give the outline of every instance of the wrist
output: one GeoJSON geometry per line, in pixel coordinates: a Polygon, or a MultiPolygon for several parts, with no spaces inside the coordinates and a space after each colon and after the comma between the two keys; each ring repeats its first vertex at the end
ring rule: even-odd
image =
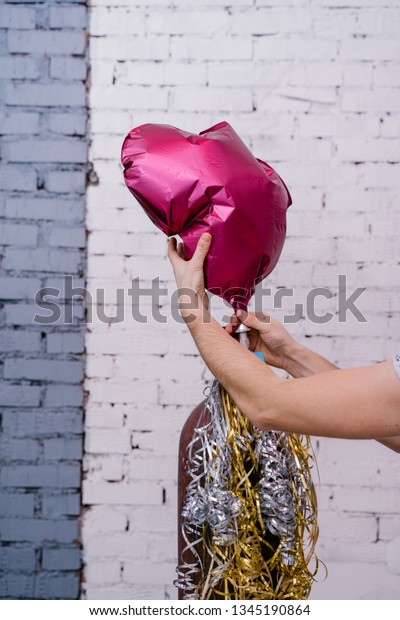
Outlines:
{"type": "Polygon", "coordinates": [[[336,369],[337,367],[324,358],[302,345],[293,340],[293,342],[285,354],[284,370],[296,378],[305,377],[331,370],[336,369]]]}
{"type": "Polygon", "coordinates": [[[293,340],[285,346],[283,353],[283,361],[282,368],[292,376],[299,376],[299,367],[303,364],[305,359],[307,355],[307,349],[296,341],[293,340]]]}
{"type": "Polygon", "coordinates": [[[178,299],[179,303],[179,310],[182,317],[189,327],[196,322],[205,322],[208,315],[208,298],[206,294],[200,294],[193,290],[184,289],[186,291],[181,293],[178,299]]]}

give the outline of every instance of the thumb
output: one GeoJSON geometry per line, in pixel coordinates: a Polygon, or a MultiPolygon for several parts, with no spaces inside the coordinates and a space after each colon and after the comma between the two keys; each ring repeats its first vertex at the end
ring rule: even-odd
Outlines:
{"type": "Polygon", "coordinates": [[[199,240],[195,251],[191,260],[192,263],[195,268],[202,269],[203,267],[204,261],[206,257],[210,247],[211,240],[211,236],[208,232],[201,235],[199,240]]]}
{"type": "Polygon", "coordinates": [[[265,331],[267,326],[270,322],[268,317],[266,317],[266,321],[261,320],[254,314],[241,309],[238,309],[236,313],[237,317],[239,318],[240,322],[249,327],[258,331],[265,331]]]}

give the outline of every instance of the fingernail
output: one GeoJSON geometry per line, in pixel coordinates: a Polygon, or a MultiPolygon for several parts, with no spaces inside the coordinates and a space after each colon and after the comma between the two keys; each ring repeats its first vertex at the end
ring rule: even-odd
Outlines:
{"type": "Polygon", "coordinates": [[[202,236],[202,240],[207,243],[211,240],[211,235],[208,233],[204,233],[202,236]]]}

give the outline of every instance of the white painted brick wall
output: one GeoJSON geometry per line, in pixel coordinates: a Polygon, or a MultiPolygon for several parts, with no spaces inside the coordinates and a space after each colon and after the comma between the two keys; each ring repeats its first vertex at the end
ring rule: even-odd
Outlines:
{"type": "MultiPolygon", "coordinates": [[[[88,282],[91,288],[104,287],[108,313],[115,312],[116,288],[127,287],[136,275],[148,283],[158,274],[172,293],[173,275],[165,257],[166,240],[146,218],[123,185],[119,152],[124,136],[133,126],[146,122],[168,123],[196,132],[222,120],[230,121],[256,155],[273,164],[290,187],[294,203],[288,214],[288,238],[280,263],[269,280],[270,287],[295,286],[295,302],[303,303],[310,285],[336,288],[338,273],[347,273],[350,285],[368,288],[358,304],[369,323],[337,322],[319,325],[304,320],[289,327],[300,340],[338,364],[348,366],[380,361],[400,350],[399,214],[400,46],[398,39],[400,8],[397,0],[185,0],[93,0],[91,12],[91,159],[100,182],[88,192],[89,262],[88,282]]],[[[83,536],[86,562],[84,593],[89,598],[165,598],[177,596],[171,584],[176,558],[176,473],[178,436],[185,418],[201,398],[208,376],[184,327],[168,320],[168,324],[126,322],[106,325],[96,319],[88,331],[86,446],[83,536]]],[[[319,554],[331,569],[327,582],[314,585],[313,598],[392,597],[400,579],[385,570],[384,557],[386,543],[400,534],[399,456],[372,442],[321,440],[314,441],[319,464],[320,537],[319,554]]],[[[34,66],[4,67],[4,71],[35,71],[34,66]]],[[[316,309],[335,311],[335,298],[316,309]]],[[[73,75],[81,69],[71,64],[65,69],[73,75]]],[[[286,301],[283,308],[293,308],[293,301],[286,301]]],[[[62,70],[54,58],[53,71],[62,70]]],[[[222,315],[222,305],[216,304],[217,314],[222,315]]]]}

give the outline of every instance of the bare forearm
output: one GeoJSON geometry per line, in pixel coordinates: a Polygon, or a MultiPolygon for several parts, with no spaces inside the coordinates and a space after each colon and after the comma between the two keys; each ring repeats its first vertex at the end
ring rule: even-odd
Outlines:
{"type": "MultiPolygon", "coordinates": [[[[305,377],[335,369],[338,367],[307,348],[295,343],[288,352],[286,360],[285,368],[294,378],[305,377]]],[[[377,439],[378,442],[400,454],[400,436],[395,437],[390,437],[383,439],[377,439]]]]}
{"type": "Polygon", "coordinates": [[[188,326],[201,355],[211,372],[230,394],[243,413],[257,426],[265,425],[266,419],[272,415],[277,406],[277,400],[274,396],[276,389],[284,380],[278,378],[272,370],[225,332],[221,327],[204,308],[192,313],[193,320],[187,321],[188,326]],[[265,396],[266,392],[269,396],[266,403],[265,396]]]}
{"type": "Polygon", "coordinates": [[[285,364],[285,369],[289,374],[295,378],[305,377],[327,371],[336,369],[337,367],[321,356],[294,341],[286,353],[285,364]]]}
{"type": "Polygon", "coordinates": [[[342,370],[336,369],[289,381],[278,379],[268,366],[264,364],[230,337],[203,309],[203,318],[199,316],[189,323],[189,327],[204,360],[211,371],[227,390],[245,415],[257,426],[264,430],[272,429],[303,434],[360,439],[386,438],[400,435],[400,387],[391,362],[364,368],[342,370]]]}

